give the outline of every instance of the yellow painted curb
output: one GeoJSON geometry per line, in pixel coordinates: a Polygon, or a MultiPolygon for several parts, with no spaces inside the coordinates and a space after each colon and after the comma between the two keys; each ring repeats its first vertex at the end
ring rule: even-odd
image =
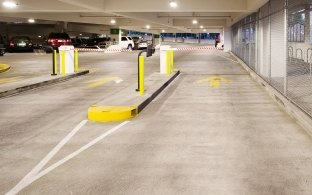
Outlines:
{"type": "Polygon", "coordinates": [[[9,65],[5,64],[0,64],[0,73],[8,71],[11,67],[9,65]]]}
{"type": "Polygon", "coordinates": [[[91,106],[88,110],[88,118],[90,121],[99,122],[110,122],[121,121],[129,119],[134,117],[137,116],[138,112],[138,110],[137,106],[99,106],[93,105],[95,106],[91,106]]]}

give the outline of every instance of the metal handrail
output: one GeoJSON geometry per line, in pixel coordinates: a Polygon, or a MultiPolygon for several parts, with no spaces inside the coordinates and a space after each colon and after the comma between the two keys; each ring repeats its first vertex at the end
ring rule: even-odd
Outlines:
{"type": "Polygon", "coordinates": [[[299,48],[297,49],[296,50],[296,58],[299,59],[298,56],[298,51],[300,51],[301,56],[301,60],[303,60],[303,50],[299,48]]]}
{"type": "Polygon", "coordinates": [[[307,62],[310,66],[310,76],[312,76],[312,59],[311,61],[312,57],[312,48],[308,48],[310,49],[307,49],[307,62]],[[310,54],[311,52],[310,57],[309,59],[309,56],[309,51],[311,51],[310,54]],[[310,62],[309,60],[310,58],[310,62]]]}
{"type": "Polygon", "coordinates": [[[288,49],[288,56],[289,58],[293,58],[293,50],[294,50],[292,46],[289,46],[288,49]],[[291,57],[290,55],[291,53],[291,57]]]}

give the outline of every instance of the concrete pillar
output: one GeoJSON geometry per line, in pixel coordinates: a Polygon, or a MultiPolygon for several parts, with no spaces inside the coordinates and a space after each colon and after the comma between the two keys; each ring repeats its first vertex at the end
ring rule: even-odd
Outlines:
{"type": "Polygon", "coordinates": [[[114,29],[110,29],[110,35],[111,41],[118,42],[120,41],[121,37],[121,29],[116,29],[118,28],[114,29]]]}
{"type": "Polygon", "coordinates": [[[68,27],[68,23],[66,22],[56,22],[55,27],[55,32],[66,32],[68,27]]]}
{"type": "Polygon", "coordinates": [[[156,34],[154,34],[153,37],[153,46],[159,45],[160,43],[160,35],[156,34]]]}
{"type": "Polygon", "coordinates": [[[305,10],[305,41],[304,39],[305,43],[310,44],[311,42],[311,34],[310,25],[311,21],[310,16],[310,6],[307,6],[305,10]]]}
{"type": "Polygon", "coordinates": [[[223,38],[221,38],[221,43],[225,44],[224,45],[224,50],[227,51],[231,51],[232,47],[232,32],[230,27],[225,27],[227,28],[224,28],[223,38]]]}

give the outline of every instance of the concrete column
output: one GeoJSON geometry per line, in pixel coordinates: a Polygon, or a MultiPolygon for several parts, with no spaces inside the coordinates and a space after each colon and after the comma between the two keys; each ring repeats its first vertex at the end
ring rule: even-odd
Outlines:
{"type": "Polygon", "coordinates": [[[153,46],[159,45],[160,43],[160,35],[156,34],[154,34],[153,37],[153,46]]]}
{"type": "Polygon", "coordinates": [[[310,7],[308,6],[306,7],[305,16],[305,42],[306,44],[310,44],[311,42],[311,33],[310,26],[311,22],[310,15],[310,7]]]}
{"type": "Polygon", "coordinates": [[[225,27],[224,29],[223,36],[221,38],[221,43],[225,44],[224,45],[224,50],[227,51],[231,51],[232,45],[232,32],[230,27],[225,27]]]}
{"type": "Polygon", "coordinates": [[[114,29],[116,28],[112,29],[110,29],[110,35],[111,41],[118,42],[120,41],[121,37],[121,29],[116,29],[118,28],[114,29]]]}
{"type": "Polygon", "coordinates": [[[66,22],[56,22],[55,27],[55,32],[66,32],[68,27],[68,23],[66,22]]]}

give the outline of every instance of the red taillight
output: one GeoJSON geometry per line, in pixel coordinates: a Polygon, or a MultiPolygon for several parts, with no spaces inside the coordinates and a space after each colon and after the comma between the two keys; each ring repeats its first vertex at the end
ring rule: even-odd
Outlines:
{"type": "Polygon", "coordinates": [[[9,43],[10,47],[12,47],[16,44],[12,41],[10,41],[10,45],[9,43]]]}
{"type": "Polygon", "coordinates": [[[56,39],[48,39],[48,41],[49,43],[53,43],[57,41],[56,39]]]}

